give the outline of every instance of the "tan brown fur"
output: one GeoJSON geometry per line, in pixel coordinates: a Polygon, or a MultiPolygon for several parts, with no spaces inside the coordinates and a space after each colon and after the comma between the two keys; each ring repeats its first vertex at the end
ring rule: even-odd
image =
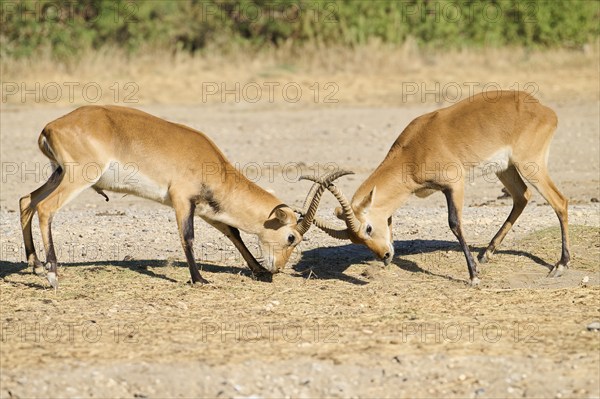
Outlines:
{"type": "MultiPolygon", "coordinates": [[[[521,213],[531,194],[523,180],[527,180],[536,187],[557,213],[561,226],[563,238],[563,247],[561,259],[553,271],[558,276],[569,263],[567,199],[557,190],[547,173],[547,160],[550,143],[557,125],[557,117],[553,110],[540,104],[538,100],[526,93],[515,91],[499,91],[479,94],[448,107],[418,117],[408,125],[393,144],[386,157],[376,169],[358,188],[351,201],[352,210],[360,225],[356,232],[348,228],[349,238],[354,242],[366,245],[378,256],[388,263],[394,255],[390,225],[392,214],[413,194],[423,198],[437,191],[444,191],[449,207],[449,223],[464,250],[473,284],[478,281],[476,266],[464,239],[461,226],[461,218],[464,190],[464,181],[473,166],[483,164],[495,155],[506,159],[506,165],[502,164],[497,170],[498,177],[512,195],[514,202],[513,210],[480,259],[483,263],[488,260],[521,213]],[[366,225],[371,225],[372,233],[366,234],[366,225]]],[[[339,207],[335,214],[347,221],[353,215],[345,215],[339,207]]]]}
{"type": "Polygon", "coordinates": [[[48,258],[48,279],[56,287],[56,262],[50,229],[51,220],[54,213],[86,188],[92,187],[101,194],[106,190],[131,194],[157,201],[174,208],[183,245],[193,282],[205,282],[198,272],[193,255],[193,214],[198,215],[225,234],[240,251],[254,273],[260,275],[267,271],[273,273],[282,269],[302,237],[295,213],[273,195],[251,182],[232,166],[215,144],[204,134],[191,128],[164,120],[135,109],[115,106],[84,106],[46,125],[41,134],[38,142],[40,149],[51,161],[56,170],[51,179],[38,189],[20,200],[22,226],[28,262],[38,274],[44,271],[36,255],[31,232],[31,218],[38,212],[42,237],[48,258]],[[238,229],[258,235],[265,260],[264,267],[256,260],[241,241],[238,229]]]}

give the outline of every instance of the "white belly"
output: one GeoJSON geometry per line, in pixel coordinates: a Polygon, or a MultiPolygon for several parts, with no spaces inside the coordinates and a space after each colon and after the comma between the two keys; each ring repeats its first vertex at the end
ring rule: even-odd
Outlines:
{"type": "Polygon", "coordinates": [[[140,172],[136,164],[132,163],[123,163],[116,161],[111,161],[109,165],[94,185],[103,190],[127,193],[166,204],[170,203],[170,199],[168,193],[168,188],[166,184],[160,184],[149,177],[140,172]]]}
{"type": "Polygon", "coordinates": [[[509,164],[512,153],[512,149],[509,147],[505,147],[496,152],[486,159],[483,163],[484,169],[492,169],[495,171],[503,171],[507,169],[509,164]]]}

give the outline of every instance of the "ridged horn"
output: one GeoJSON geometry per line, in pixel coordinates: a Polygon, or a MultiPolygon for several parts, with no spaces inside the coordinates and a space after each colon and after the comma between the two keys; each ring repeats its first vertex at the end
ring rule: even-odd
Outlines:
{"type": "Polygon", "coordinates": [[[325,221],[318,217],[315,217],[313,223],[320,229],[332,237],[338,239],[342,240],[346,240],[350,239],[349,230],[348,228],[342,229],[338,228],[326,221],[325,221]]]}
{"type": "MultiPolygon", "coordinates": [[[[334,185],[330,183],[326,187],[336,198],[342,207],[343,211],[344,217],[350,230],[354,232],[358,232],[359,227],[360,223],[356,217],[349,202],[342,192],[334,185]]],[[[319,179],[312,176],[301,176],[300,179],[309,180],[313,181],[317,183],[322,183],[319,179]]]]}
{"type": "Polygon", "coordinates": [[[296,230],[303,236],[309,229],[312,224],[316,214],[320,200],[325,188],[327,188],[333,181],[342,176],[354,173],[353,172],[344,170],[338,170],[330,173],[320,178],[316,178],[315,182],[318,185],[313,185],[305,201],[304,206],[301,213],[305,216],[304,217],[301,222],[297,225],[296,230]]]}

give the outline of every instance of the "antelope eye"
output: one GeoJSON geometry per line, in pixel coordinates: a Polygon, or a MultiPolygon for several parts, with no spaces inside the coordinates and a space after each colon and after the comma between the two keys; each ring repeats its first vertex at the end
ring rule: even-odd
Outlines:
{"type": "Polygon", "coordinates": [[[289,234],[288,239],[287,237],[288,241],[288,244],[291,245],[294,243],[296,238],[294,234],[289,234]]]}
{"type": "Polygon", "coordinates": [[[371,225],[367,225],[366,229],[366,233],[369,235],[371,235],[372,231],[372,227],[371,225]]]}

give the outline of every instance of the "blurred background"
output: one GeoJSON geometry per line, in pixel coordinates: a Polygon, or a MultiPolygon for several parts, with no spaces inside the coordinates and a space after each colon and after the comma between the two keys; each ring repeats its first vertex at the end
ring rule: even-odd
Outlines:
{"type": "Polygon", "coordinates": [[[448,0],[364,1],[252,0],[195,0],[161,1],[97,0],[3,1],[0,31],[2,104],[80,104],[94,102],[178,103],[296,104],[336,106],[342,104],[387,105],[420,102],[442,102],[469,94],[469,81],[476,93],[489,81],[504,88],[525,89],[541,97],[556,101],[598,98],[598,39],[600,31],[599,1],[533,1],[511,0],[458,1],[448,0]],[[443,93],[441,98],[422,98],[420,86],[443,93]],[[94,82],[94,88],[75,87],[68,96],[70,82],[94,82]],[[40,92],[39,99],[22,95],[32,89],[40,92]],[[294,96],[299,87],[305,95],[294,96]],[[294,82],[284,90],[283,84],[294,82]]]}

